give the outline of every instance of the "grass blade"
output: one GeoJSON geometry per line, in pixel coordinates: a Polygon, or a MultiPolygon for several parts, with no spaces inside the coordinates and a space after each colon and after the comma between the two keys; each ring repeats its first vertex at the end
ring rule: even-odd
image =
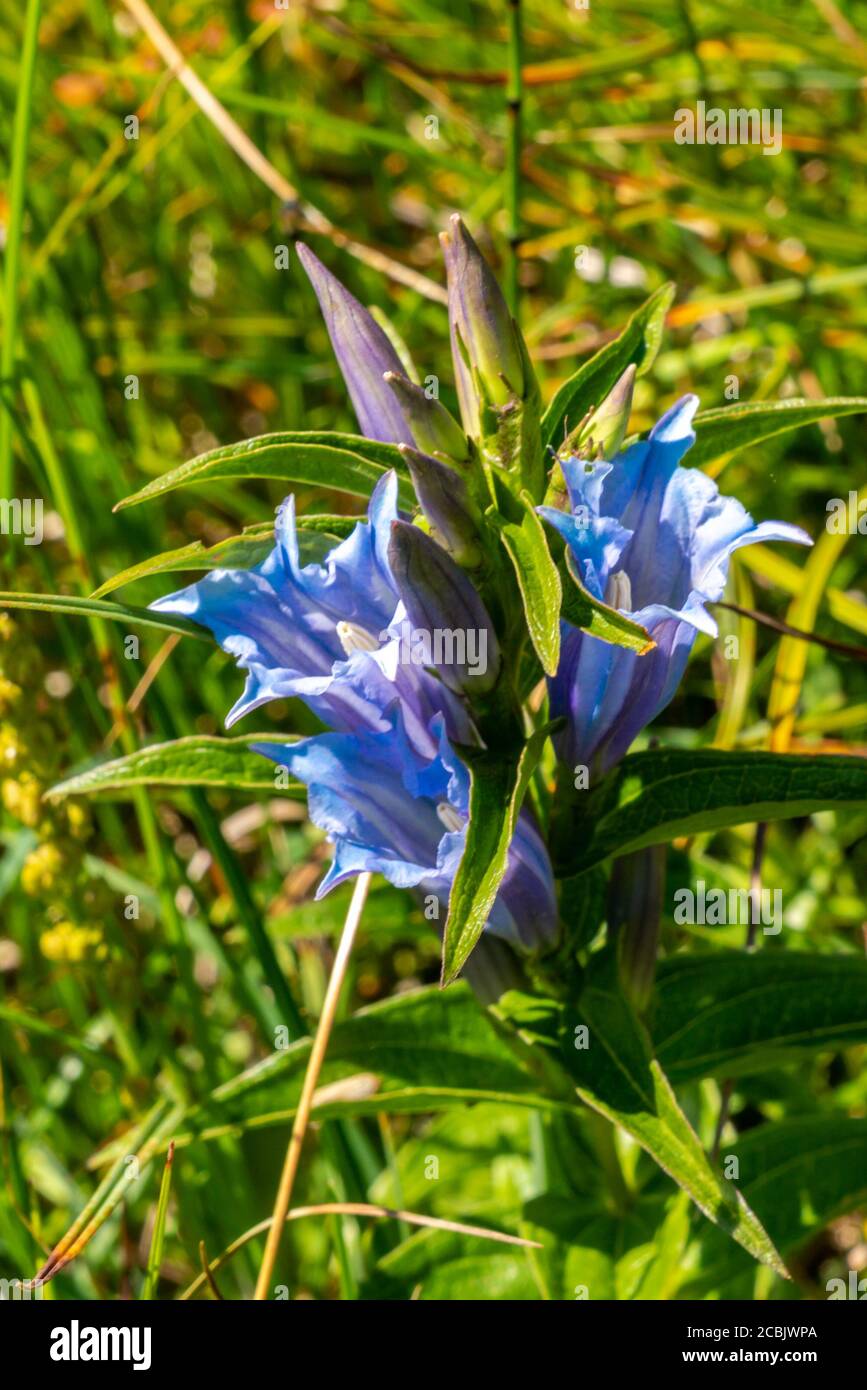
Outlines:
{"type": "Polygon", "coordinates": [[[148,1258],[146,1274],[140,1297],[144,1302],[154,1299],[158,1283],[164,1243],[167,1210],[170,1193],[175,1143],[171,1142],[168,1148],[162,1176],[155,1220],[148,1258]]]}

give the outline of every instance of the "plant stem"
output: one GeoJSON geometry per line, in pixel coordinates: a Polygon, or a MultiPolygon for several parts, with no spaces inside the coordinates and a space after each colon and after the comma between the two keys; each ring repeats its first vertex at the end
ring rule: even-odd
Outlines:
{"type": "Polygon", "coordinates": [[[279,1247],[289,1207],[315,1091],[333,1026],[341,990],[372,875],[366,872],[359,875],[349,907],[329,980],[307,1067],[289,1142],[254,1298],[260,1302],[268,1297],[279,1247]]]}
{"type": "Polygon", "coordinates": [[[508,0],[508,77],[506,91],[508,134],[506,154],[506,185],[505,194],[509,251],[506,272],[505,296],[513,315],[517,319],[519,294],[518,279],[518,249],[521,241],[520,222],[520,192],[523,98],[522,53],[522,23],[521,0],[508,0]]]}
{"type": "MultiPolygon", "coordinates": [[[[287,1221],[335,1214],[382,1219],[392,1219],[402,1224],[437,1230],[441,1230],[531,1250],[544,1248],[540,1243],[527,1238],[492,1229],[370,1203],[354,1202],[334,1202],[294,1208],[287,1216],[287,1221]]],[[[268,1229],[271,1223],[266,1220],[246,1231],[209,1264],[206,1269],[180,1294],[178,1301],[189,1301],[206,1282],[213,1288],[209,1279],[230,1260],[237,1251],[268,1229]]]]}
{"type": "MultiPolygon", "coordinates": [[[[9,219],[6,232],[5,255],[3,334],[0,350],[0,374],[5,388],[14,374],[17,342],[18,292],[21,240],[24,212],[27,157],[31,116],[33,83],[41,12],[41,0],[28,0],[19,73],[18,94],[15,115],[9,190],[9,219]]],[[[0,497],[7,498],[13,482],[12,419],[6,410],[0,413],[0,497]]]]}

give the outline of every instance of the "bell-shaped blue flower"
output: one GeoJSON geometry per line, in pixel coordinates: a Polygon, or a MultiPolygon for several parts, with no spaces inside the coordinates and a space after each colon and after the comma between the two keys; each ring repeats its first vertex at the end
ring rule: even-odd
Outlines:
{"type": "MultiPolygon", "coordinates": [[[[469,775],[448,742],[441,719],[432,721],[432,747],[426,756],[408,736],[400,706],[392,707],[388,733],[324,734],[291,745],[256,745],[257,751],[275,759],[308,787],[309,817],[326,832],[335,846],[334,860],[318,891],[318,898],[357,872],[378,872],[394,885],[437,900],[434,919],[444,924],[450,890],[464,847],[469,799],[469,775]]],[[[487,924],[490,931],[524,950],[534,950],[555,939],[558,919],[549,855],[528,811],[521,812],[510,848],[507,869],[487,924]]]]}
{"type": "Polygon", "coordinates": [[[435,714],[444,714],[449,732],[460,741],[470,738],[470,720],[462,704],[426,669],[400,659],[399,636],[388,631],[399,612],[399,595],[387,556],[392,524],[398,520],[396,475],[389,473],[379,480],[369,503],[368,522],[362,522],[321,561],[301,565],[293,496],[284,501],[276,518],[274,551],[259,565],[249,570],[215,570],[196,583],[151,605],[158,611],[183,615],[209,628],[224,650],[248,673],[244,691],[227,716],[227,727],[271,700],[300,697],[326,725],[341,731],[386,729],[383,711],[398,698],[402,703],[406,726],[421,747],[428,747],[430,721],[435,714]]]}
{"type": "Polygon", "coordinates": [[[813,544],[801,528],[781,522],[756,523],[736,499],[721,495],[715,482],[701,471],[678,466],[695,438],[691,422],[699,400],[690,394],[675,404],[655,425],[648,439],[637,443],[611,461],[560,460],[571,506],[569,512],[543,506],[539,511],[564,537],[586,588],[648,630],[657,646],[641,657],[562,624],[561,667],[549,683],[551,717],[564,716],[568,723],[556,739],[558,755],[571,766],[583,765],[604,773],[624,755],[639,732],[670,702],[681,679],[698,631],[715,637],[718,627],[705,605],[722,599],[731,554],[740,547],[770,540],[813,544]]]}
{"type": "MultiPolygon", "coordinates": [[[[228,726],[270,700],[297,696],[335,731],[289,745],[259,747],[308,785],[310,818],[328,833],[335,846],[335,860],[319,892],[366,868],[383,874],[394,884],[437,896],[445,909],[463,845],[468,806],[468,775],[450,745],[479,743],[467,704],[415,656],[405,631],[410,620],[389,561],[389,545],[398,521],[396,475],[387,473],[376,485],[367,518],[319,562],[301,565],[292,497],[278,511],[273,552],[254,569],[214,571],[189,587],[155,602],[155,610],[184,615],[209,628],[220,644],[248,674],[244,692],[227,717],[228,726]]],[[[508,870],[490,917],[489,929],[528,949],[536,949],[556,933],[557,918],[552,871],[547,851],[529,816],[523,812],[511,847],[508,870]]],[[[466,622],[463,602],[458,613],[442,615],[455,628],[466,622]]],[[[444,563],[455,566],[443,550],[444,563]]]]}

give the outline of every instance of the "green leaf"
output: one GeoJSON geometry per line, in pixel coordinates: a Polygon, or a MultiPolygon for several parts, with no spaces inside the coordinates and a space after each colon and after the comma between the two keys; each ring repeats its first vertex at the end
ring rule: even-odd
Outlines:
{"type": "Polygon", "coordinates": [[[582,991],[576,1007],[566,1007],[561,1020],[559,1040],[561,1058],[584,1102],[632,1135],[668,1175],[674,1179],[709,1220],[718,1225],[757,1259],[785,1275],[783,1264],[766,1232],[737,1189],[715,1172],[679,1104],[667,1076],[652,1052],[647,1034],[617,986],[615,961],[611,955],[596,966],[582,991]],[[583,1025],[588,1029],[589,1046],[576,1046],[583,1037],[575,1031],[583,1025]]]}
{"type": "Polygon", "coordinates": [[[184,618],[97,599],[71,596],[0,592],[0,609],[15,608],[49,612],[62,615],[72,614],[156,628],[165,631],[194,637],[207,641],[212,640],[207,630],[184,618]]]}
{"type": "Polygon", "coordinates": [[[750,1199],[761,1210],[780,1245],[788,1251],[830,1219],[861,1204],[867,1194],[867,1119],[826,1114],[764,1125],[737,1140],[732,1149],[740,1159],[741,1181],[750,1199]]]}
{"type": "Polygon", "coordinates": [[[749,955],[731,950],[676,957],[660,964],[650,1022],[657,1057],[674,1083],[711,1075],[737,1075],[778,1067],[790,1055],[867,1041],[867,963],[863,957],[793,953],[772,949],[749,955]]]}
{"type": "MultiPolygon", "coordinates": [[[[229,537],[207,548],[199,540],[186,546],[159,554],[126,569],[106,580],[91,597],[101,598],[127,584],[153,575],[194,570],[212,570],[220,568],[249,568],[261,562],[274,548],[274,524],[266,521],[247,528],[239,535],[229,537]]],[[[344,538],[358,521],[358,517],[314,516],[304,517],[298,530],[299,542],[303,552],[306,538],[315,543],[323,536],[335,541],[344,538]]]]}
{"type": "Polygon", "coordinates": [[[785,432],[828,418],[835,418],[851,414],[867,412],[867,397],[833,397],[818,401],[792,398],[782,400],[739,403],[698,413],[693,421],[697,439],[689,452],[687,462],[690,467],[703,467],[716,460],[785,432]]]}
{"type": "Polygon", "coordinates": [[[572,955],[590,945],[606,917],[608,878],[606,871],[598,865],[586,872],[569,880],[560,895],[559,911],[564,935],[564,942],[572,955]]]}
{"type": "MultiPolygon", "coordinates": [[[[334,1026],[313,1107],[313,1119],[384,1113],[423,1113],[446,1110],[472,1102],[491,1101],[546,1110],[577,1110],[570,1096],[563,1100],[540,1094],[535,1075],[525,1070],[464,981],[445,992],[433,986],[387,999],[361,1010],[334,1026]],[[341,1095],[331,1089],[339,1083],[347,1083],[341,1095]]],[[[212,1091],[204,1103],[175,1116],[171,1132],[159,1131],[182,1146],[199,1137],[210,1140],[225,1134],[291,1123],[300,1094],[312,1044],[306,1037],[292,1043],[212,1091]]],[[[107,1144],[93,1160],[100,1166],[113,1161],[117,1150],[107,1144]]],[[[121,1139],[119,1153],[128,1152],[121,1139]]]]}
{"type": "Polygon", "coordinates": [[[282,432],[257,437],[210,451],[184,463],[153,481],[138,492],[118,503],[115,511],[141,503],[183,486],[232,478],[272,478],[345,492],[366,498],[381,476],[393,468],[401,479],[399,498],[405,506],[415,505],[414,493],[407,479],[406,468],[397,447],[360,437],[328,432],[282,432]]]}
{"type": "Polygon", "coordinates": [[[126,790],[142,786],[158,786],[167,788],[204,787],[267,791],[273,794],[280,790],[293,797],[303,797],[306,793],[301,784],[293,783],[287,788],[275,786],[275,764],[270,759],[252,751],[251,744],[283,742],[289,747],[295,740],[293,736],[258,733],[231,738],[208,736],[187,736],[171,742],[152,745],[120,758],[99,764],[52,787],[46,794],[47,799],[57,800],[74,795],[126,790]]]}
{"type": "Polygon", "coordinates": [[[542,422],[543,445],[557,447],[567,422],[576,425],[591,407],[599,405],[628,366],[635,362],[640,376],[650,369],[659,347],[666,315],[674,295],[674,285],[667,283],[655,291],[645,303],[633,314],[620,335],[581,366],[576,373],[559,388],[546,410],[542,422]]]}
{"type": "MultiPolygon", "coordinates": [[[[778,1249],[788,1256],[837,1216],[856,1210],[867,1200],[867,1119],[825,1113],[761,1125],[726,1146],[726,1153],[738,1157],[740,1189],[758,1213],[778,1249]]],[[[683,1297],[700,1297],[706,1291],[718,1296],[721,1284],[750,1271],[742,1257],[710,1230],[702,1243],[702,1267],[696,1279],[680,1290],[683,1297]]]]}
{"type": "Polygon", "coordinates": [[[442,984],[447,985],[456,978],[482,933],[507,866],[509,848],[526,787],[539,758],[548,730],[547,726],[532,735],[515,760],[505,756],[502,750],[479,752],[462,749],[470,774],[469,818],[464,848],[451,891],[443,942],[442,984]]]}
{"type": "Polygon", "coordinates": [[[523,600],[529,633],[543,670],[550,676],[556,675],[560,652],[560,608],[562,593],[560,577],[547,545],[545,529],[528,493],[523,490],[519,497],[524,509],[520,524],[504,523],[501,532],[504,546],[513,565],[523,600]]]}
{"type": "Polygon", "coordinates": [[[594,597],[581,581],[572,552],[565,546],[563,553],[564,570],[561,616],[574,626],[601,640],[644,655],[657,645],[647,630],[615,609],[594,597]]]}
{"type": "Polygon", "coordinates": [[[472,1240],[445,1232],[429,1230],[412,1236],[382,1258],[378,1266],[379,1273],[410,1287],[419,1289],[417,1296],[421,1301],[454,1301],[458,1302],[493,1301],[538,1301],[539,1293],[525,1252],[504,1252],[498,1248],[486,1249],[484,1241],[472,1240]]]}
{"type": "Polygon", "coordinates": [[[863,805],[867,797],[867,759],[847,756],[782,754],[756,751],[666,749],[632,754],[588,792],[575,792],[566,816],[565,850],[559,851],[558,876],[574,875],[613,855],[618,856],[649,845],[670,842],[673,838],[735,825],[805,815],[829,809],[863,805]]]}

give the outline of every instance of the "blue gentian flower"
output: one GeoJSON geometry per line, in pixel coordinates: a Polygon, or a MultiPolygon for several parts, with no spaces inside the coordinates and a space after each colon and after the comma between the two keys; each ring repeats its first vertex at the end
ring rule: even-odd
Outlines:
{"type": "MultiPolygon", "coordinates": [[[[430,670],[405,659],[407,611],[400,597],[405,574],[394,575],[389,553],[393,540],[412,528],[398,518],[396,474],[384,474],[371,496],[367,518],[320,561],[301,565],[293,497],[278,510],[274,551],[251,570],[216,570],[187,588],[155,602],[154,609],[186,616],[209,628],[225,651],[247,672],[246,689],[227,717],[227,726],[271,700],[297,696],[335,732],[312,737],[293,746],[261,744],[257,750],[275,759],[309,787],[309,814],[335,845],[335,860],[318,894],[364,869],[379,872],[395,885],[437,896],[444,910],[463,847],[468,806],[468,775],[451,745],[479,743],[466,703],[430,670]]],[[[528,813],[522,811],[510,851],[508,868],[487,924],[492,932],[530,950],[553,937],[558,926],[552,872],[547,852],[528,813]]],[[[445,568],[455,565],[445,551],[439,551],[445,568]]],[[[466,615],[459,613],[452,622],[457,629],[466,615]]],[[[470,582],[456,570],[461,587],[470,582]]]]}
{"type": "Polygon", "coordinates": [[[643,656],[603,642],[563,622],[560,668],[549,684],[551,718],[564,716],[568,724],[555,740],[559,757],[571,766],[586,766],[598,774],[611,768],[626,752],[638,733],[666,707],[677,689],[698,632],[717,636],[717,624],[704,606],[722,598],[727,578],[729,557],[737,548],[769,540],[813,544],[802,529],[779,521],[756,524],[737,499],[722,496],[713,480],[701,471],[678,466],[696,437],[690,425],[699,400],[690,394],[672,406],[653,428],[648,439],[637,443],[612,460],[560,459],[571,510],[542,507],[539,512],[563,535],[585,586],[591,593],[646,628],[657,646],[643,656]]]}
{"type": "MultiPolygon", "coordinates": [[[[322,734],[291,745],[255,745],[258,751],[277,760],[307,786],[310,819],[327,831],[335,846],[335,857],[316,897],[362,870],[380,873],[392,884],[438,900],[433,919],[444,921],[451,885],[463,851],[469,803],[469,775],[447,740],[441,718],[431,721],[431,750],[424,755],[405,729],[402,707],[395,704],[388,712],[390,727],[386,733],[322,734]]],[[[533,950],[556,936],[557,912],[549,855],[528,813],[522,812],[510,847],[508,867],[486,928],[522,949],[533,950]]]]}
{"type": "Polygon", "coordinates": [[[244,691],[226,718],[227,727],[271,700],[299,697],[328,727],[343,732],[387,729],[384,711],[399,699],[410,736],[426,751],[430,745],[429,723],[435,715],[443,715],[449,735],[460,742],[472,740],[470,720],[462,703],[425,669],[400,660],[399,632],[402,616],[399,591],[387,556],[392,527],[398,520],[396,474],[388,473],[379,480],[369,502],[368,522],[361,522],[320,561],[301,565],[293,495],[283,503],[276,517],[274,550],[260,565],[248,570],[215,570],[190,587],[154,602],[157,611],[183,615],[209,628],[224,650],[248,673],[244,691]]]}
{"type": "MultiPolygon", "coordinates": [[[[302,565],[292,496],[277,512],[274,549],[264,562],[249,571],[218,570],[152,606],[202,623],[247,673],[245,690],[227,717],[227,726],[271,700],[298,696],[332,731],[292,745],[258,745],[309,787],[309,814],[335,844],[335,859],[318,893],[363,870],[381,872],[391,883],[436,897],[445,908],[464,846],[470,779],[453,746],[479,744],[465,695],[489,690],[500,668],[498,642],[484,604],[455,560],[471,552],[474,516],[458,469],[470,456],[466,436],[442,405],[408,380],[389,338],[368,312],[302,244],[298,254],[313,286],[363,434],[407,447],[433,514],[427,518],[442,546],[398,516],[396,475],[385,474],[372,494],[367,518],[319,562],[302,565]],[[483,671],[458,659],[421,665],[407,658],[407,629],[431,639],[438,628],[460,632],[468,626],[484,629],[487,662],[483,671]]],[[[509,853],[508,866],[488,922],[490,931],[530,950],[554,937],[558,920],[549,856],[528,812],[522,811],[509,853]]],[[[466,274],[490,298],[481,256],[458,225],[453,232],[466,274]]],[[[471,293],[459,316],[464,337],[472,339],[480,311],[471,293]]],[[[482,333],[489,368],[495,349],[482,333]]],[[[516,357],[510,375],[520,376],[516,357]]]]}

